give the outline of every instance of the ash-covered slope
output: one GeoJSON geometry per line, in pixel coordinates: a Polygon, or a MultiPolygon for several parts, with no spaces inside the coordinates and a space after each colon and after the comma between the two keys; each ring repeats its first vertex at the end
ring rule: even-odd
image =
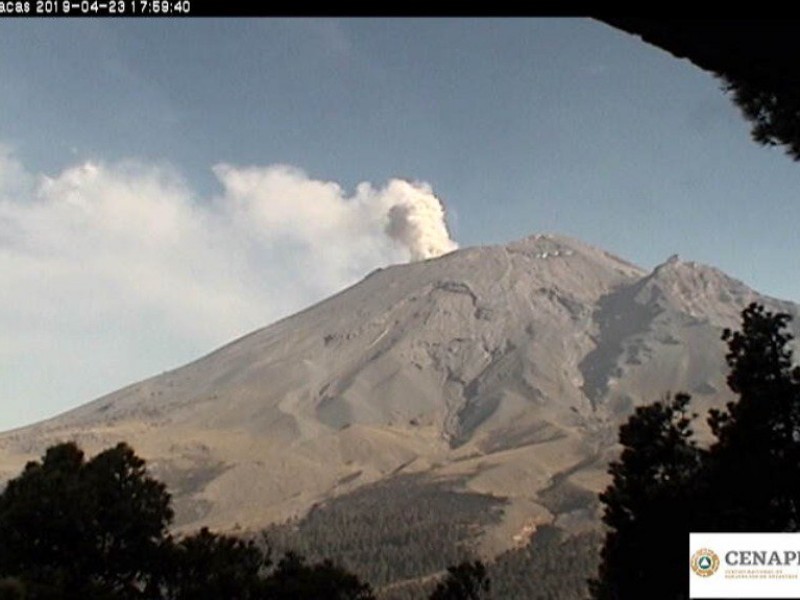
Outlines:
{"type": "Polygon", "coordinates": [[[635,404],[653,401],[668,391],[686,390],[696,394],[701,404],[719,404],[727,399],[721,329],[737,326],[740,309],[754,299],[797,315],[796,306],[767,299],[713,268],[672,259],[650,273],[598,249],[564,237],[536,236],[505,246],[461,250],[433,260],[375,271],[358,284],[300,313],[240,339],[191,364],[111,394],[47,422],[0,435],[0,465],[9,475],[55,440],[75,438],[91,451],[123,438],[131,443],[175,491],[180,525],[251,528],[304,511],[317,501],[402,472],[447,479],[472,490],[509,498],[503,524],[487,537],[501,546],[531,524],[555,520],[575,529],[592,520],[582,501],[604,485],[605,464],[613,452],[617,426],[635,404]]]}
{"type": "Polygon", "coordinates": [[[280,422],[283,436],[296,441],[350,425],[408,425],[410,421],[437,427],[441,438],[454,447],[466,441],[497,412],[510,413],[538,398],[561,397],[551,408],[589,407],[580,388],[562,390],[564,376],[576,382],[580,375],[578,359],[592,349],[590,339],[575,334],[591,330],[594,305],[618,287],[638,280],[643,274],[638,268],[574,241],[551,237],[537,237],[504,247],[468,249],[434,260],[375,271],[359,284],[299,314],[247,336],[186,367],[110,395],[59,418],[58,425],[82,426],[126,420],[161,424],[165,422],[212,428],[245,428],[259,435],[280,422]]]}

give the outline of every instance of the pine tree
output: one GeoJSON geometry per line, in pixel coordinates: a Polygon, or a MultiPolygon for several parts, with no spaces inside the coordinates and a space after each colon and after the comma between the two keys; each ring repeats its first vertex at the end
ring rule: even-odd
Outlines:
{"type": "Polygon", "coordinates": [[[139,598],[144,596],[143,587],[157,584],[153,579],[161,552],[163,536],[172,517],[169,495],[162,484],[146,475],[143,461],[124,443],[101,453],[88,462],[75,443],[61,443],[48,449],[42,461],[30,461],[19,477],[11,480],[0,496],[0,577],[16,577],[23,581],[33,598],[139,598]]]}
{"type": "Polygon", "coordinates": [[[688,598],[686,553],[689,531],[747,532],[752,531],[797,531],[800,527],[800,369],[793,367],[792,336],[786,329],[791,316],[770,311],[753,303],[742,312],[742,331],[724,331],[723,338],[728,344],[727,362],[730,368],[727,384],[738,397],[721,410],[711,410],[707,421],[716,440],[707,451],[699,448],[693,442],[688,394],[677,394],[674,399],[638,409],[620,429],[621,457],[609,467],[613,482],[600,497],[605,506],[604,521],[608,528],[598,579],[590,583],[595,600],[613,600],[641,597],[671,599],[688,598]]]}
{"type": "Polygon", "coordinates": [[[656,599],[676,598],[681,591],[686,589],[686,566],[683,561],[691,524],[693,483],[705,454],[692,441],[691,416],[687,412],[690,396],[678,393],[674,398],[639,408],[620,430],[620,441],[624,448],[619,460],[611,464],[612,483],[600,497],[605,506],[603,521],[609,528],[603,550],[598,580],[591,583],[594,599],[613,600],[643,597],[656,599]],[[660,569],[658,586],[653,586],[654,564],[660,569]]]}

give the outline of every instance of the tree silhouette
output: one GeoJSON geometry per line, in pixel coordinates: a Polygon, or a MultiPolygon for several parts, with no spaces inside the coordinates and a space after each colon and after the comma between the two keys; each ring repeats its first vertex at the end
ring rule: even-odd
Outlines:
{"type": "Polygon", "coordinates": [[[176,541],[166,531],[173,515],[165,485],[147,475],[144,462],[124,442],[99,454],[87,462],[78,445],[68,442],[49,447],[41,461],[28,462],[21,475],[9,481],[0,498],[0,599],[59,600],[199,600],[229,598],[239,600],[375,600],[369,585],[329,560],[308,565],[301,556],[289,552],[270,573],[269,553],[252,541],[213,533],[205,529],[176,541]]]}
{"type": "Polygon", "coordinates": [[[262,572],[269,564],[269,557],[252,541],[213,533],[203,527],[198,533],[184,538],[174,544],[164,577],[166,584],[164,594],[165,600],[217,600],[221,598],[236,598],[242,600],[261,598],[262,572]]]}
{"type": "Polygon", "coordinates": [[[158,570],[164,551],[163,540],[173,516],[170,497],[164,484],[147,475],[144,461],[126,444],[122,443],[95,456],[84,468],[81,489],[92,504],[91,537],[96,567],[95,579],[101,582],[104,588],[116,591],[132,597],[138,597],[140,586],[151,582],[158,570]]]}
{"type": "Polygon", "coordinates": [[[683,561],[669,560],[673,556],[684,557],[692,513],[692,496],[694,481],[704,454],[692,441],[691,416],[687,412],[690,396],[678,393],[675,398],[638,408],[628,422],[620,428],[620,442],[624,448],[619,460],[611,464],[612,484],[599,498],[605,505],[603,521],[610,528],[603,549],[598,581],[592,582],[593,596],[600,600],[641,597],[656,598],[676,598],[675,593],[685,590],[686,567],[683,561]],[[654,563],[659,563],[658,587],[653,586],[654,563]]]}
{"type": "Polygon", "coordinates": [[[597,580],[591,582],[592,596],[599,600],[641,597],[671,599],[688,598],[686,547],[690,531],[797,531],[800,524],[800,370],[792,367],[791,336],[786,330],[790,315],[767,311],[763,306],[752,304],[742,312],[742,331],[724,330],[723,340],[727,341],[728,385],[739,398],[727,404],[726,409],[710,411],[708,422],[716,441],[707,451],[697,447],[692,438],[691,420],[697,416],[688,414],[689,395],[679,394],[673,399],[639,408],[619,430],[623,453],[611,466],[612,483],[600,497],[605,507],[603,521],[609,526],[597,580]]]}
{"type": "Polygon", "coordinates": [[[481,600],[488,599],[491,585],[486,568],[482,562],[478,561],[471,562],[467,561],[447,568],[448,574],[442,582],[438,583],[429,600],[481,600]]]}
{"type": "Polygon", "coordinates": [[[143,461],[124,443],[99,454],[87,463],[76,444],[69,442],[50,447],[41,461],[29,462],[20,476],[10,481],[0,497],[0,576],[14,576],[24,581],[32,597],[85,598],[144,598],[144,589],[155,585],[153,569],[161,557],[163,535],[172,516],[169,497],[164,486],[146,475],[143,461]]]}
{"type": "Polygon", "coordinates": [[[327,560],[311,565],[307,565],[304,558],[292,552],[288,552],[279,562],[275,570],[265,581],[263,598],[270,600],[376,600],[369,584],[362,582],[358,577],[327,560]]]}
{"type": "Polygon", "coordinates": [[[709,530],[728,531],[796,531],[800,522],[800,370],[792,367],[791,335],[785,330],[791,316],[782,313],[774,314],[757,305],[751,305],[744,311],[742,332],[725,331],[723,337],[728,343],[729,351],[726,358],[731,369],[727,384],[738,396],[738,400],[727,404],[726,410],[712,410],[708,421],[718,441],[711,447],[706,472],[710,498],[714,500],[714,512],[706,517],[709,530]]]}

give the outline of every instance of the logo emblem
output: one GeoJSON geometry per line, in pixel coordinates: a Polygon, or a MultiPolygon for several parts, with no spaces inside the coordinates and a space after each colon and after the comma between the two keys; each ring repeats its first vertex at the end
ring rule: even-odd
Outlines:
{"type": "Polygon", "coordinates": [[[702,548],[693,554],[690,561],[690,565],[695,574],[701,577],[709,577],[715,573],[719,568],[720,560],[716,553],[711,550],[706,548],[702,548]]]}

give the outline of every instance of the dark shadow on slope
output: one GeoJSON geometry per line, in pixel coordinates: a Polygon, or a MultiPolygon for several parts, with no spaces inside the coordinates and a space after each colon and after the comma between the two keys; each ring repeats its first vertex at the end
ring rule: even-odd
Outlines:
{"type": "Polygon", "coordinates": [[[490,362],[473,378],[467,382],[456,381],[462,386],[463,403],[455,411],[448,415],[445,424],[445,430],[449,437],[450,448],[457,448],[469,441],[477,428],[493,415],[500,406],[501,398],[494,390],[495,384],[494,373],[502,371],[508,359],[513,360],[513,354],[517,347],[512,342],[507,342],[504,347],[486,351],[490,353],[490,362]]]}
{"type": "MultiPolygon", "coordinates": [[[[583,376],[584,383],[581,389],[595,409],[606,395],[610,378],[621,375],[619,359],[630,350],[624,344],[632,337],[647,331],[656,317],[664,311],[654,296],[645,304],[636,301],[636,297],[652,278],[647,277],[632,285],[621,287],[601,298],[592,317],[598,329],[595,348],[579,363],[578,367],[583,376]]],[[[637,361],[634,348],[633,362],[637,361]]]]}

